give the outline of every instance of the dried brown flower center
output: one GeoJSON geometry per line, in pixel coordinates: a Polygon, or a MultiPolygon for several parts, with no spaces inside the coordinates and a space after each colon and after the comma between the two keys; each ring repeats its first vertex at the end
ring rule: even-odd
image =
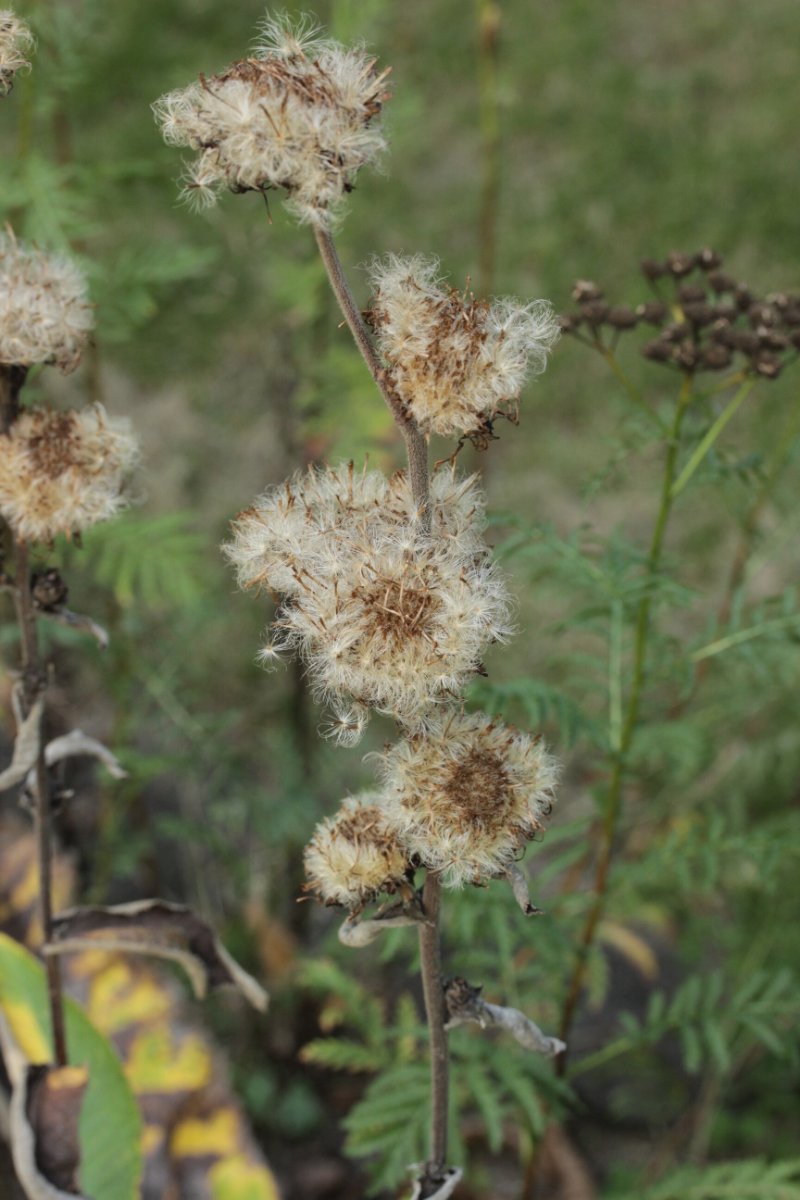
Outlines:
{"type": "Polygon", "coordinates": [[[430,621],[440,607],[440,601],[428,586],[418,581],[408,585],[404,579],[378,580],[373,586],[360,592],[361,597],[368,609],[377,631],[386,639],[392,641],[429,636],[430,621]]]}
{"type": "Polygon", "coordinates": [[[456,763],[444,788],[445,794],[466,821],[473,825],[490,826],[502,823],[511,804],[511,798],[508,774],[500,756],[492,752],[475,749],[456,763]]]}
{"type": "Polygon", "coordinates": [[[385,831],[382,827],[382,815],[376,806],[365,806],[348,815],[342,817],[336,823],[336,833],[343,838],[354,843],[361,842],[369,842],[380,846],[386,839],[385,831]]]}
{"type": "Polygon", "coordinates": [[[57,478],[68,469],[81,463],[80,446],[74,415],[69,413],[49,414],[26,439],[28,452],[33,470],[49,478],[57,478]]]}
{"type": "MultiPolygon", "coordinates": [[[[303,56],[296,59],[273,58],[261,59],[245,59],[236,62],[223,74],[213,76],[210,82],[214,84],[224,84],[231,80],[248,83],[260,94],[274,98],[282,95],[293,95],[311,108],[321,105],[334,107],[341,103],[334,85],[318,62],[310,62],[303,56]]],[[[364,120],[368,121],[381,110],[383,96],[377,95],[364,102],[364,120]]]]}

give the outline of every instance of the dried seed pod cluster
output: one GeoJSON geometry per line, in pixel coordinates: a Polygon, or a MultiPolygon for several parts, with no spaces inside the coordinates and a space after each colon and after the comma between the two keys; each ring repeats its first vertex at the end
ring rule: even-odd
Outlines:
{"type": "Polygon", "coordinates": [[[642,260],[641,271],[658,296],[638,305],[609,305],[601,289],[589,281],[579,281],[572,292],[578,307],[560,318],[563,332],[577,334],[587,333],[602,345],[605,330],[617,335],[642,325],[655,326],[661,331],[642,346],[641,353],[651,361],[690,372],[725,370],[736,366],[767,379],[775,379],[800,348],[800,293],[776,293],[760,299],[748,286],[724,272],[721,255],[708,249],[692,254],[673,252],[664,261],[642,260]]]}
{"type": "Polygon", "coordinates": [[[236,567],[241,586],[267,588],[282,599],[265,659],[287,648],[299,651],[308,665],[313,686],[320,697],[329,701],[337,714],[334,730],[343,742],[358,741],[369,708],[388,713],[406,725],[420,724],[431,705],[459,697],[467,678],[477,669],[486,646],[509,635],[509,602],[505,587],[483,540],[483,502],[474,480],[458,480],[450,469],[437,472],[432,483],[430,531],[421,528],[406,476],[400,472],[388,481],[379,472],[355,472],[351,466],[332,470],[315,470],[300,475],[260,499],[233,522],[233,540],[225,550],[236,567]]]}
{"type": "Polygon", "coordinates": [[[125,505],[123,485],[138,456],[138,444],[125,418],[110,419],[100,404],[79,410],[62,411],[34,408],[24,410],[6,434],[0,435],[0,511],[21,541],[51,542],[60,532],[70,536],[114,515],[125,505]]]}
{"type": "Polygon", "coordinates": [[[289,207],[300,220],[327,228],[338,204],[351,189],[360,167],[375,162],[386,144],[377,120],[386,97],[386,72],[377,73],[374,61],[362,52],[316,36],[316,32],[284,21],[267,21],[254,56],[233,63],[226,71],[165,95],[153,107],[167,143],[199,151],[199,157],[189,166],[185,182],[185,193],[204,203],[213,203],[223,187],[235,192],[284,189],[289,207]]]}
{"type": "Polygon", "coordinates": [[[500,876],[520,857],[550,811],[557,774],[556,764],[539,739],[534,739],[482,713],[468,714],[452,709],[437,716],[425,731],[394,744],[380,759],[381,790],[344,803],[338,815],[319,824],[304,856],[309,890],[327,902],[358,910],[380,893],[395,891],[418,866],[439,872],[446,887],[483,883],[500,876]]]}
{"type": "Polygon", "coordinates": [[[466,436],[481,444],[491,432],[491,423],[500,415],[516,420],[519,395],[529,375],[544,371],[548,354],[560,333],[550,302],[541,300],[526,304],[509,297],[486,301],[446,286],[441,280],[438,261],[420,256],[407,257],[391,255],[372,264],[371,277],[374,290],[369,316],[382,355],[390,369],[394,390],[423,433],[466,436]]]}
{"type": "Polygon", "coordinates": [[[86,281],[80,270],[71,260],[59,255],[45,254],[32,247],[21,244],[10,234],[0,235],[0,363],[25,367],[37,364],[54,364],[67,373],[76,366],[94,321],[93,310],[88,301],[86,281]]]}
{"type": "Polygon", "coordinates": [[[0,15],[0,96],[8,95],[13,86],[14,78],[17,73],[30,65],[28,58],[34,44],[33,36],[28,26],[12,10],[1,10],[0,15]]]}

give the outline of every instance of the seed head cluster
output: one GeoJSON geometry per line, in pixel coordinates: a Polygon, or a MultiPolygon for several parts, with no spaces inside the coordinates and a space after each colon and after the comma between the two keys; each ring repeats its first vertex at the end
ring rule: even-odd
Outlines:
{"type": "Polygon", "coordinates": [[[202,203],[213,203],[223,187],[235,192],[281,188],[287,193],[289,207],[300,220],[327,228],[343,196],[351,190],[359,168],[377,159],[386,145],[377,119],[387,95],[385,88],[387,72],[377,73],[374,60],[364,53],[318,37],[316,31],[290,25],[286,20],[267,22],[254,56],[235,62],[225,71],[163,96],[153,107],[167,143],[199,151],[199,157],[189,166],[184,191],[202,203]]]}
{"type": "Polygon", "coordinates": [[[390,369],[396,392],[424,433],[465,436],[481,439],[499,414],[516,420],[519,395],[529,375],[543,372],[548,354],[559,334],[559,325],[548,302],[541,300],[526,304],[512,298],[477,300],[471,295],[448,287],[441,281],[438,261],[421,256],[405,257],[392,255],[372,265],[371,278],[375,290],[369,317],[381,352],[390,369]]]}
{"type": "Polygon", "coordinates": [[[109,419],[101,405],[95,405],[79,411],[60,411],[32,408],[24,410],[6,434],[0,435],[0,511],[19,538],[25,541],[51,542],[59,532],[70,536],[116,514],[126,503],[122,485],[137,460],[138,446],[126,419],[109,419]]]}
{"type": "Polygon", "coordinates": [[[381,893],[395,891],[405,881],[410,869],[408,858],[387,823],[380,796],[374,793],[368,793],[344,801],[337,814],[320,822],[305,850],[304,861],[308,889],[327,905],[340,905],[357,912],[381,893]]]}
{"type": "Polygon", "coordinates": [[[73,261],[61,256],[46,254],[18,242],[10,235],[0,235],[0,363],[21,366],[50,363],[68,372],[77,365],[85,342],[94,322],[92,308],[88,301],[86,280],[73,261]]]}
{"type": "Polygon", "coordinates": [[[383,803],[389,825],[411,858],[425,867],[442,872],[445,885],[457,888],[465,883],[476,883],[501,875],[523,851],[527,842],[542,828],[542,821],[550,810],[557,773],[556,764],[541,742],[482,713],[467,714],[451,711],[440,715],[426,732],[399,742],[382,757],[383,803]]]}
{"type": "Polygon", "coordinates": [[[639,305],[610,304],[598,284],[584,279],[576,282],[572,294],[578,308],[560,317],[562,329],[602,349],[607,330],[614,339],[643,324],[659,331],[641,346],[641,353],[647,359],[673,370],[692,373],[738,369],[767,380],[774,380],[796,359],[800,344],[800,293],[780,292],[759,296],[745,283],[726,273],[721,255],[709,248],[694,253],[672,252],[664,260],[644,259],[640,268],[655,296],[639,305]]]}
{"type": "Polygon", "coordinates": [[[473,479],[458,479],[450,469],[435,474],[431,485],[431,530],[422,530],[405,473],[387,479],[378,472],[355,472],[351,464],[332,470],[308,470],[261,498],[233,522],[233,540],[225,549],[237,570],[240,586],[270,589],[281,601],[264,660],[286,649],[298,650],[307,662],[316,694],[330,702],[336,715],[333,730],[344,743],[358,740],[369,708],[377,709],[412,727],[422,721],[431,705],[458,697],[489,643],[506,638],[509,631],[509,602],[505,587],[483,539],[483,500],[473,479]]]}
{"type": "Polygon", "coordinates": [[[30,65],[27,57],[33,47],[34,39],[29,27],[11,10],[1,10],[0,15],[0,96],[6,95],[12,90],[15,74],[30,65]]]}

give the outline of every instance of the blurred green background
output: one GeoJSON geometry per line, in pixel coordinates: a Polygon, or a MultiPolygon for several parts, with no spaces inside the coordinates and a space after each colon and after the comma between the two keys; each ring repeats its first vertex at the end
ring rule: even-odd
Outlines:
{"type": "MultiPolygon", "coordinates": [[[[71,606],[108,623],[114,640],[106,656],[59,632],[61,718],[105,735],[132,770],[126,786],[94,791],[63,817],[63,840],[80,861],[85,896],[110,901],[157,893],[197,904],[278,996],[267,1033],[218,1008],[211,1013],[256,1130],[296,1196],[358,1196],[362,1177],[342,1165],[338,1124],[370,1078],[299,1067],[297,1050],[317,1033],[317,1007],[334,983],[312,966],[324,953],[357,968],[333,946],[331,916],[298,904],[301,850],[319,816],[372,777],[361,756],[393,733],[375,721],[362,750],[334,750],[315,736],[320,719],[295,665],[267,675],[253,663],[270,606],[238,592],[217,548],[232,515],[303,462],[354,456],[388,469],[401,462],[398,441],[331,302],[310,232],[288,220],[278,198],[228,197],[199,215],[178,203],[180,153],[163,145],[148,107],[160,95],[245,53],[264,10],[259,0],[41,0],[18,7],[40,38],[33,70],[2,105],[0,207],[19,235],[76,253],[88,271],[97,312],[96,344],[75,376],[39,373],[29,391],[66,404],[94,398],[131,417],[145,446],[139,505],[120,521],[52,554],[67,570],[71,606]],[[304,1181],[297,1165],[313,1158],[330,1165],[328,1191],[304,1181]]],[[[364,40],[393,71],[385,174],[362,173],[337,241],[366,307],[363,265],[383,251],[435,253],[455,285],[551,301],[565,311],[575,278],[597,279],[615,302],[647,299],[638,259],[711,245],[726,255],[726,268],[760,293],[800,287],[799,6],[791,0],[604,0],[329,0],[313,14],[341,40],[364,40]]],[[[661,987],[670,993],[695,976],[709,1029],[688,1066],[673,1045],[636,1049],[581,1093],[570,1127],[590,1176],[607,1195],[643,1194],[676,1164],[796,1153],[795,1063],[780,1032],[775,1054],[746,1044],[714,1054],[714,1021],[748,973],[800,968],[792,865],[799,849],[796,627],[713,673],[699,706],[669,723],[680,686],[666,678],[686,641],[710,641],[742,525],[797,399],[797,372],[787,371],[742,412],[716,461],[681,508],[669,541],[670,569],[691,595],[665,616],[634,811],[626,822],[624,852],[631,864],[614,895],[605,946],[592,965],[594,1015],[580,1037],[587,1055],[619,1035],[615,1016],[661,987]],[[721,971],[723,1003],[702,998],[710,971],[721,971]],[[684,1139],[679,1122],[701,1106],[684,1139]]],[[[451,933],[452,953],[547,1022],[555,1023],[588,885],[581,858],[593,833],[590,793],[603,773],[595,728],[605,714],[602,674],[586,663],[608,636],[571,620],[581,582],[558,569],[573,529],[613,558],[614,544],[647,546],[662,459],[600,357],[563,338],[546,373],[524,394],[520,427],[504,426],[486,455],[464,451],[462,465],[483,470],[500,545],[510,527],[551,531],[507,559],[521,628],[512,648],[491,651],[488,702],[528,726],[537,719],[568,770],[551,837],[529,857],[553,919],[531,933],[504,898],[463,896],[451,933]]],[[[535,1083],[501,1102],[499,1135],[480,1106],[474,1115],[475,1197],[534,1196],[532,1160],[554,1098],[535,1083]]],[[[733,614],[791,613],[798,566],[795,453],[768,501],[752,567],[733,614]]],[[[389,965],[370,954],[356,965],[366,990],[392,997],[412,964],[394,944],[389,965]]],[[[629,338],[619,356],[657,410],[675,393],[673,377],[641,359],[629,338]]]]}

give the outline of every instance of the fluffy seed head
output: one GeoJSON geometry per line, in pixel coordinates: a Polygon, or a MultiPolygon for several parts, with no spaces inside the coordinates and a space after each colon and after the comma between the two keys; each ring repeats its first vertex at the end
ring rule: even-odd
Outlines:
{"type": "Polygon", "coordinates": [[[474,479],[458,479],[450,469],[435,473],[431,484],[431,533],[421,530],[406,475],[399,473],[388,480],[377,472],[355,472],[351,466],[304,472],[262,498],[233,522],[233,542],[224,549],[237,569],[240,586],[266,588],[281,600],[272,644],[299,651],[307,662],[316,692],[342,715],[333,725],[349,743],[359,738],[365,723],[365,709],[376,708],[413,727],[431,705],[459,695],[488,644],[510,634],[508,595],[483,539],[483,502],[474,479]]]}
{"type": "Polygon", "coordinates": [[[28,26],[12,10],[0,10],[0,96],[6,96],[12,88],[15,74],[22,69],[30,66],[27,56],[33,48],[34,38],[28,26]]]}
{"type": "Polygon", "coordinates": [[[0,511],[17,535],[25,541],[49,542],[59,533],[72,535],[116,514],[126,503],[121,488],[138,455],[138,445],[126,419],[109,419],[101,405],[97,405],[78,411],[57,411],[46,409],[26,409],[7,433],[0,436],[0,511]]]}
{"type": "Polygon", "coordinates": [[[313,893],[326,904],[344,906],[352,910],[359,910],[382,892],[393,892],[403,883],[409,868],[408,858],[386,824],[378,795],[368,793],[344,801],[335,817],[324,819],[317,827],[303,855],[307,880],[306,890],[313,893]]]}
{"type": "Polygon", "coordinates": [[[528,375],[543,372],[548,354],[559,334],[558,322],[549,303],[541,300],[526,305],[514,299],[476,300],[473,295],[445,287],[440,278],[438,261],[421,256],[405,257],[392,255],[373,264],[371,274],[375,294],[371,308],[371,319],[382,355],[390,367],[397,392],[424,433],[485,437],[492,420],[501,414],[515,420],[519,395],[528,375]]]}
{"type": "Polygon", "coordinates": [[[78,363],[83,346],[93,325],[93,311],[88,301],[86,280],[74,262],[62,256],[46,254],[20,243],[12,235],[0,235],[0,364],[27,366],[52,362],[66,372],[72,370],[78,363]]]}
{"type": "Polygon", "coordinates": [[[349,49],[332,41],[319,39],[315,30],[280,20],[265,23],[254,56],[236,62],[223,72],[163,96],[153,107],[166,142],[199,151],[199,157],[189,166],[184,193],[202,203],[213,203],[223,187],[235,192],[281,187],[287,194],[289,207],[300,220],[328,228],[333,211],[352,186],[359,168],[376,160],[386,144],[376,119],[386,98],[386,73],[376,73],[373,60],[360,49],[349,49]]]}
{"type": "Polygon", "coordinates": [[[437,715],[424,734],[397,743],[380,759],[384,786],[383,799],[387,820],[413,860],[428,868],[442,872],[445,885],[454,887],[477,882],[502,874],[541,827],[543,818],[549,813],[557,773],[556,764],[540,742],[481,713],[467,715],[451,712],[437,715]]]}

